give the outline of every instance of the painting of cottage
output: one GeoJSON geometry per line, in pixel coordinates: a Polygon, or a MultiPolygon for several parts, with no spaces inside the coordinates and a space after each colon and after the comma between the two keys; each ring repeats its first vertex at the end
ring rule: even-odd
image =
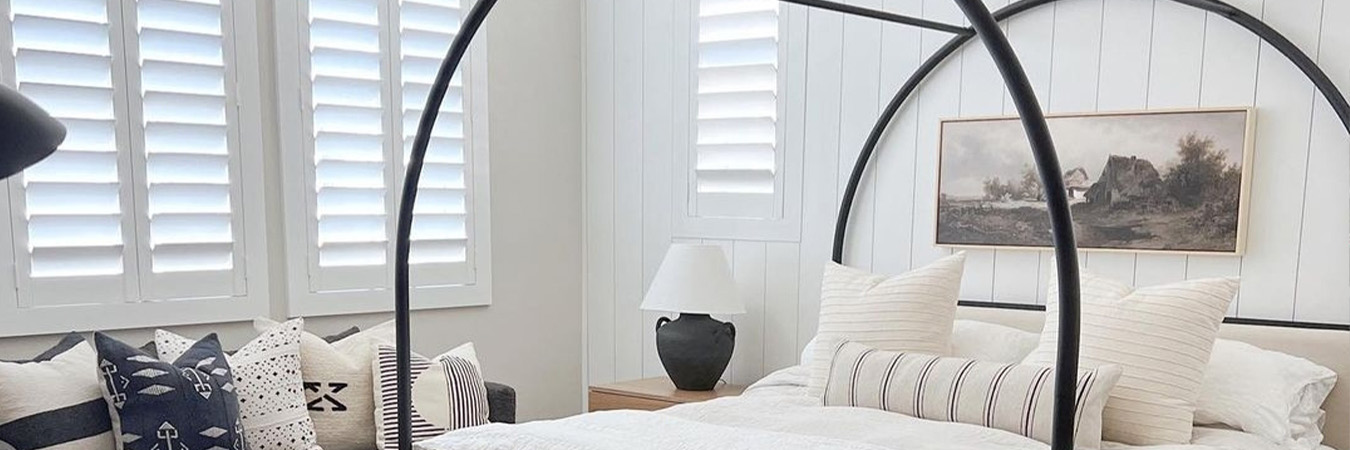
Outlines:
{"type": "MultiPolygon", "coordinates": [[[[1060,160],[1079,245],[1082,249],[1240,254],[1243,248],[1254,114],[1249,108],[1180,111],[1109,113],[1054,116],[1047,118],[1060,160]]],[[[1037,248],[1051,248],[1051,234],[1044,193],[1021,123],[1014,117],[946,120],[941,125],[936,238],[937,245],[958,247],[979,246],[1037,248]]]]}

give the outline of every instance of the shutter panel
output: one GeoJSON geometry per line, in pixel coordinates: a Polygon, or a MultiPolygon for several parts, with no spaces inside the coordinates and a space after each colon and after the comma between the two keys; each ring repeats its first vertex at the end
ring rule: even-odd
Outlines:
{"type": "MultiPolygon", "coordinates": [[[[312,246],[310,290],[315,291],[389,288],[391,251],[400,184],[425,101],[441,62],[461,22],[459,0],[309,0],[309,77],[313,157],[312,246]]],[[[472,281],[468,260],[469,252],[467,146],[464,85],[459,71],[444,101],[424,166],[413,227],[411,260],[413,286],[449,285],[472,281]]]]}
{"type": "MultiPolygon", "coordinates": [[[[466,133],[463,70],[462,62],[443,101],[425,160],[413,226],[410,260],[414,285],[449,284],[469,281],[467,268],[469,243],[467,220],[466,133]]],[[[404,0],[400,2],[399,35],[402,102],[403,162],[409,156],[426,99],[439,67],[460,26],[461,12],[459,0],[404,0]]],[[[403,174],[404,166],[400,163],[398,174],[403,174]]]]}
{"type": "Polygon", "coordinates": [[[219,0],[138,0],[135,5],[137,26],[128,31],[128,41],[138,44],[129,51],[140,63],[139,73],[133,74],[133,84],[140,84],[130,103],[142,152],[136,153],[138,170],[144,170],[137,187],[138,202],[144,210],[138,217],[142,231],[140,260],[146,298],[172,298],[229,295],[242,290],[242,278],[236,256],[239,232],[237,186],[232,185],[231,141],[233,118],[226,64],[227,41],[222,29],[227,15],[219,0]]]}
{"type": "Polygon", "coordinates": [[[316,222],[311,230],[317,255],[313,255],[311,289],[322,290],[382,287],[387,284],[388,234],[392,227],[388,211],[393,202],[389,189],[392,174],[387,165],[386,118],[384,112],[386,84],[381,54],[384,47],[381,24],[384,13],[379,0],[310,0],[309,5],[310,74],[313,144],[313,211],[316,222]]]}
{"type": "Polygon", "coordinates": [[[774,215],[777,186],[778,148],[777,114],[778,110],[778,2],[774,0],[700,0],[698,17],[697,60],[695,188],[698,216],[768,218],[774,215]]]}
{"type": "Polygon", "coordinates": [[[105,0],[11,0],[10,5],[15,79],[18,90],[36,102],[68,127],[68,139],[54,155],[14,178],[11,201],[21,306],[49,306],[88,303],[112,303],[128,299],[128,250],[124,245],[135,230],[128,214],[130,199],[121,182],[129,172],[118,151],[127,136],[119,135],[117,94],[119,81],[115,74],[113,21],[118,12],[108,10],[105,0]]]}

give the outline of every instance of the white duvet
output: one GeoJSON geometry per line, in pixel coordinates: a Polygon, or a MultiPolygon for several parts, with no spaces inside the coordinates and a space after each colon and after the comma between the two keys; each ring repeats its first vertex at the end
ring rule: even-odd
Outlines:
{"type": "MultiPolygon", "coordinates": [[[[845,449],[870,450],[991,449],[995,450],[1048,449],[1043,443],[1007,432],[970,425],[929,421],[873,409],[820,406],[818,400],[804,395],[805,370],[793,368],[771,374],[739,396],[677,406],[656,412],[630,411],[607,411],[517,425],[494,424],[460,430],[416,444],[424,450],[495,449],[584,450],[729,450],[845,449]]],[[[1244,433],[1213,429],[1196,429],[1195,445],[1142,447],[1107,444],[1105,450],[1281,450],[1280,447],[1244,433]]]]}

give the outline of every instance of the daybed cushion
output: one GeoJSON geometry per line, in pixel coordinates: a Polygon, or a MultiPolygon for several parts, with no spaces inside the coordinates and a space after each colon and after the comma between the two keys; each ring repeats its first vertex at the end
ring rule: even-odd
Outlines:
{"type": "Polygon", "coordinates": [[[106,450],[114,446],[108,409],[100,387],[95,352],[80,334],[72,333],[67,335],[55,346],[27,362],[0,362],[0,448],[27,450],[57,446],[61,450],[106,450]]]}
{"type": "MultiPolygon", "coordinates": [[[[303,319],[294,319],[264,332],[226,359],[234,371],[240,402],[240,417],[250,450],[313,450],[316,445],[314,426],[307,412],[301,371],[300,348],[303,319]]],[[[161,358],[168,360],[177,359],[187,347],[192,346],[194,341],[164,330],[156,330],[156,344],[161,358]]]]}
{"type": "MultiPolygon", "coordinates": [[[[301,372],[305,389],[305,399],[317,438],[317,443],[324,450],[368,450],[376,448],[375,406],[373,397],[374,385],[372,366],[374,359],[374,345],[392,343],[394,339],[394,324],[390,321],[333,341],[328,341],[308,332],[302,333],[300,339],[301,372]]],[[[254,321],[254,327],[260,331],[274,328],[278,322],[259,318],[254,321]]]]}
{"type": "MultiPolygon", "coordinates": [[[[458,429],[488,424],[489,408],[486,389],[473,345],[466,343],[430,360],[414,353],[411,357],[412,379],[412,439],[416,442],[458,429]]],[[[375,367],[379,382],[375,391],[377,443],[380,449],[396,449],[399,442],[397,434],[396,357],[395,347],[388,345],[378,345],[375,367]]]]}
{"type": "Polygon", "coordinates": [[[100,333],[95,333],[95,342],[104,398],[107,402],[118,450],[165,450],[167,437],[172,436],[175,446],[192,449],[208,449],[214,447],[229,449],[242,448],[243,437],[239,432],[242,428],[233,374],[215,334],[211,334],[182,351],[172,364],[149,356],[137,349],[100,333]]]}

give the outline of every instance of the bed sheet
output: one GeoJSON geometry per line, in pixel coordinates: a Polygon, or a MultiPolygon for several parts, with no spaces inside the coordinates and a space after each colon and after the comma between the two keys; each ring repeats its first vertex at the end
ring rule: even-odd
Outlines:
{"type": "MultiPolygon", "coordinates": [[[[776,372],[747,389],[743,395],[677,406],[654,412],[634,411],[609,411],[517,425],[495,424],[459,430],[418,444],[424,450],[479,449],[483,450],[527,448],[539,450],[618,450],[641,449],[666,450],[774,450],[793,449],[904,450],[1049,450],[1046,444],[1012,433],[971,425],[930,421],[874,409],[820,406],[818,399],[805,395],[806,370],[796,367],[776,372]]],[[[1284,450],[1255,436],[1231,430],[1198,429],[1193,445],[1136,447],[1107,443],[1103,450],[1284,450]]]]}

